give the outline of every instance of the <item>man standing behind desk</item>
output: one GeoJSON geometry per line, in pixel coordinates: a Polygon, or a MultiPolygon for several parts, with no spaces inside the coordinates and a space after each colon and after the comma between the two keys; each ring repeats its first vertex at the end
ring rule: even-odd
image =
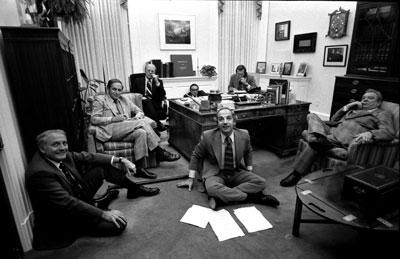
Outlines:
{"type": "Polygon", "coordinates": [[[323,122],[318,116],[312,113],[308,115],[308,140],[309,146],[303,150],[296,160],[293,166],[294,169],[288,176],[281,180],[280,185],[284,187],[294,186],[302,177],[308,173],[312,164],[319,155],[335,147],[348,148],[351,142],[367,143],[373,140],[391,140],[394,136],[391,114],[379,108],[382,102],[382,96],[379,91],[372,89],[367,89],[362,98],[361,102],[357,101],[346,105],[334,114],[330,122],[328,123],[323,122]]]}
{"type": "Polygon", "coordinates": [[[252,148],[250,142],[250,137],[247,130],[234,128],[234,112],[226,107],[222,107],[217,113],[218,128],[210,130],[204,131],[200,141],[195,148],[192,154],[189,166],[189,181],[177,185],[184,186],[186,183],[191,191],[196,173],[202,167],[202,176],[206,190],[209,196],[209,207],[215,210],[218,205],[236,201],[244,201],[255,202],[275,207],[279,205],[279,201],[271,195],[266,195],[262,192],[265,187],[265,179],[252,172],[252,148]]]}
{"type": "Polygon", "coordinates": [[[157,130],[161,132],[166,130],[165,126],[159,121],[165,119],[167,115],[163,109],[162,104],[166,97],[166,93],[163,85],[163,81],[156,74],[156,67],[152,64],[148,63],[145,67],[145,77],[137,78],[133,83],[132,87],[131,92],[138,93],[142,94],[145,97],[142,102],[144,114],[154,120],[157,124],[157,130]]]}

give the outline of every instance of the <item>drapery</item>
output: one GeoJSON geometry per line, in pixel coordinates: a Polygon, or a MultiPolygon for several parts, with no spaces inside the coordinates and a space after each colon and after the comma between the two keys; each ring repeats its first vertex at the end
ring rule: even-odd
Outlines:
{"type": "Polygon", "coordinates": [[[230,75],[234,73],[237,66],[241,64],[245,66],[248,72],[254,72],[255,70],[257,59],[257,55],[256,51],[258,47],[258,42],[257,42],[260,23],[258,16],[257,18],[256,6],[253,1],[225,1],[223,11],[219,15],[219,67],[218,76],[220,88],[223,91],[227,91],[230,75]]]}
{"type": "MultiPolygon", "coordinates": [[[[95,0],[88,6],[89,16],[82,24],[63,24],[62,29],[64,33],[72,42],[74,46],[74,53],[78,76],[83,87],[85,87],[85,81],[80,78],[79,70],[82,69],[89,79],[95,79],[107,81],[112,78],[118,78],[124,83],[124,90],[129,90],[129,83],[128,78],[132,71],[132,61],[129,38],[129,27],[127,14],[127,10],[120,0],[95,0]]],[[[104,85],[101,84],[99,91],[104,92],[104,85]]]]}

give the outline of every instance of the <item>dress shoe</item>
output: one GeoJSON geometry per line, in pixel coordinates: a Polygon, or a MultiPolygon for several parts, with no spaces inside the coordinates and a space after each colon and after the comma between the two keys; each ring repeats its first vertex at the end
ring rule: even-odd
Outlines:
{"type": "Polygon", "coordinates": [[[295,172],[293,172],[280,181],[280,185],[284,187],[290,187],[296,185],[297,183],[302,177],[299,173],[295,172]]]}
{"type": "Polygon", "coordinates": [[[138,177],[152,179],[156,179],[157,177],[157,175],[153,173],[141,168],[137,168],[136,170],[136,174],[133,175],[136,177],[138,177]]]}
{"type": "Polygon", "coordinates": [[[160,191],[160,189],[156,187],[152,188],[152,187],[139,186],[135,188],[128,188],[127,197],[128,199],[132,199],[136,198],[140,196],[152,196],[157,195],[160,191]]]}
{"type": "Polygon", "coordinates": [[[160,132],[162,132],[168,129],[161,123],[157,125],[157,130],[160,132]]]}
{"type": "Polygon", "coordinates": [[[261,194],[257,202],[261,204],[273,207],[276,207],[280,205],[280,203],[274,196],[270,195],[261,194]]]}
{"type": "Polygon", "coordinates": [[[94,200],[97,205],[98,208],[103,210],[107,210],[110,203],[117,198],[119,194],[119,190],[115,189],[111,189],[113,190],[108,190],[103,196],[99,198],[94,200]]]}
{"type": "Polygon", "coordinates": [[[161,149],[157,154],[157,158],[159,162],[166,161],[170,162],[173,161],[179,160],[181,156],[177,153],[172,153],[166,150],[159,148],[161,149]]]}

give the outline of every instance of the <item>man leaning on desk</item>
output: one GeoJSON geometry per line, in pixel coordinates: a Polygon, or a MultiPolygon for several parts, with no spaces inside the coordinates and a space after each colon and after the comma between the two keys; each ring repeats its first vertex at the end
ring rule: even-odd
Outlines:
{"type": "Polygon", "coordinates": [[[184,95],[184,97],[190,97],[188,96],[195,97],[205,96],[209,95],[202,90],[199,90],[199,86],[196,84],[194,83],[190,85],[189,92],[184,95]]]}
{"type": "Polygon", "coordinates": [[[236,90],[247,91],[245,92],[251,93],[259,89],[256,84],[254,76],[252,76],[248,74],[245,66],[244,65],[240,65],[238,66],[237,66],[235,74],[231,75],[230,81],[228,87],[228,92],[233,92],[236,90]]]}

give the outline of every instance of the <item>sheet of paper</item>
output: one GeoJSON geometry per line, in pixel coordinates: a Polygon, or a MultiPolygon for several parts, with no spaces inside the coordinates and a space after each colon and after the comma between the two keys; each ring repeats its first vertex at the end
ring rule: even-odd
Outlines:
{"type": "Polygon", "coordinates": [[[219,241],[223,241],[229,239],[245,235],[239,226],[235,221],[228,211],[227,211],[223,209],[218,211],[213,211],[209,220],[209,222],[211,226],[219,241]]]}
{"type": "Polygon", "coordinates": [[[196,205],[193,205],[193,206],[189,208],[181,219],[180,222],[186,223],[197,226],[202,228],[206,227],[209,221],[210,214],[214,212],[214,211],[208,208],[196,205]]]}
{"type": "Polygon", "coordinates": [[[249,233],[269,229],[273,227],[270,223],[256,207],[252,206],[253,207],[248,207],[236,209],[235,208],[234,213],[236,216],[246,228],[249,233]]]}

